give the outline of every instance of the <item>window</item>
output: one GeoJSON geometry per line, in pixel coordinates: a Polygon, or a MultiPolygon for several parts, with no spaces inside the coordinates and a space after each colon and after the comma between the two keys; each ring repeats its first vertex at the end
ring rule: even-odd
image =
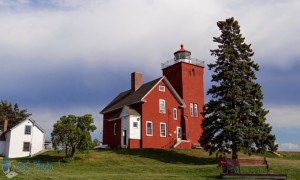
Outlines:
{"type": "Polygon", "coordinates": [[[166,137],[166,123],[160,123],[160,136],[162,137],[166,137]]]}
{"type": "Polygon", "coordinates": [[[29,152],[30,148],[30,143],[28,142],[24,142],[23,145],[23,151],[25,152],[29,152]]]}
{"type": "Polygon", "coordinates": [[[149,136],[153,136],[153,126],[151,121],[147,121],[146,124],[146,135],[149,136]]]}
{"type": "Polygon", "coordinates": [[[161,99],[159,101],[159,112],[161,113],[165,113],[166,111],[166,109],[165,100],[161,99]]]}
{"type": "Polygon", "coordinates": [[[173,119],[176,120],[177,120],[177,109],[175,108],[173,108],[173,119]]]}
{"type": "Polygon", "coordinates": [[[138,122],[133,122],[133,126],[134,128],[138,128],[138,122]]]}
{"type": "Polygon", "coordinates": [[[165,86],[159,85],[159,91],[165,92],[165,86]]]}
{"type": "Polygon", "coordinates": [[[114,135],[116,135],[116,129],[117,123],[114,123],[114,130],[113,128],[114,132],[114,135]]]}
{"type": "Polygon", "coordinates": [[[198,117],[198,108],[197,104],[194,104],[194,116],[197,117],[198,117]]]}
{"type": "Polygon", "coordinates": [[[190,115],[193,116],[194,112],[193,103],[190,103],[190,115]]]}
{"type": "Polygon", "coordinates": [[[25,135],[30,135],[31,133],[31,126],[27,125],[25,127],[25,135]]]}

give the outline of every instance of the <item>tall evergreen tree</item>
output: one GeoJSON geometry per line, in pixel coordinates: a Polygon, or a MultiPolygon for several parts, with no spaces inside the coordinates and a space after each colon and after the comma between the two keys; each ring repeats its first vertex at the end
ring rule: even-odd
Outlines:
{"type": "Polygon", "coordinates": [[[243,151],[249,155],[254,152],[263,152],[267,150],[276,150],[275,140],[275,136],[271,134],[272,127],[266,123],[266,116],[269,111],[263,108],[263,96],[260,85],[255,82],[256,78],[255,71],[259,71],[259,65],[250,59],[254,54],[251,48],[251,44],[244,43],[245,38],[240,34],[240,27],[237,21],[233,17],[216,23],[221,32],[221,36],[212,38],[214,42],[218,43],[218,48],[211,50],[211,55],[217,57],[216,62],[208,65],[209,70],[213,71],[212,79],[213,85],[207,92],[212,98],[209,102],[205,104],[203,113],[204,119],[202,123],[203,132],[200,141],[201,145],[205,147],[206,150],[210,152],[232,150],[232,158],[236,159],[239,151],[243,151]]]}
{"type": "Polygon", "coordinates": [[[22,121],[31,116],[31,114],[27,112],[27,110],[26,109],[20,110],[18,104],[11,105],[13,104],[7,101],[0,101],[0,130],[3,130],[4,119],[7,118],[8,120],[8,128],[11,128],[22,121]]]}

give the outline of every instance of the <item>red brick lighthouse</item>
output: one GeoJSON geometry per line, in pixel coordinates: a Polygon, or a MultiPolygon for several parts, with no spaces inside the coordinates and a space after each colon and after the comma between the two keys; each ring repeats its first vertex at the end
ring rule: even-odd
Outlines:
{"type": "Polygon", "coordinates": [[[190,57],[192,52],[185,50],[182,44],[180,49],[174,53],[174,58],[162,64],[163,76],[143,84],[142,72],[133,72],[131,75],[131,88],[120,93],[100,112],[103,116],[103,143],[113,147],[140,148],[191,148],[199,143],[198,141],[202,132],[201,126],[202,118],[201,114],[204,103],[204,89],[203,80],[204,62],[190,57]]]}
{"type": "Polygon", "coordinates": [[[174,59],[162,64],[163,75],[167,78],[178,93],[185,103],[187,107],[182,109],[182,119],[183,135],[183,139],[191,140],[191,144],[197,144],[202,132],[201,123],[203,119],[200,113],[203,111],[204,99],[204,62],[197,59],[191,58],[191,52],[185,49],[182,44],[180,49],[174,53],[174,59]]]}

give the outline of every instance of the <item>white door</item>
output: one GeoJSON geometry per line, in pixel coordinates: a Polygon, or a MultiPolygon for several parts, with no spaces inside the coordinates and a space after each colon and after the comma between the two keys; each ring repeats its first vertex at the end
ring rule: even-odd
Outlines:
{"type": "Polygon", "coordinates": [[[177,142],[181,141],[182,139],[182,128],[181,127],[177,127],[177,142]]]}

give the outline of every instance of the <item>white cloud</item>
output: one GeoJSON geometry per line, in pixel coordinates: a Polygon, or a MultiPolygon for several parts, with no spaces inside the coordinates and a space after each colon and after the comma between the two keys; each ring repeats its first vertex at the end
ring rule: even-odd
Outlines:
{"type": "Polygon", "coordinates": [[[280,151],[299,151],[300,150],[300,146],[299,145],[288,142],[289,143],[283,143],[279,144],[279,147],[280,151]]]}
{"type": "MultiPolygon", "coordinates": [[[[5,11],[0,14],[0,23],[6,25],[1,28],[0,51],[0,59],[9,59],[8,66],[18,63],[21,69],[43,69],[51,67],[67,65],[73,61],[81,61],[86,64],[103,63],[113,68],[120,63],[129,66],[133,64],[149,71],[159,68],[160,63],[171,58],[173,53],[178,47],[180,43],[186,44],[186,48],[190,49],[195,57],[211,62],[212,58],[208,50],[216,47],[211,38],[220,34],[216,25],[217,21],[233,16],[240,22],[242,31],[247,43],[252,43],[258,62],[271,63],[280,66],[287,65],[294,61],[294,57],[300,56],[296,45],[300,38],[297,34],[300,30],[300,26],[295,17],[299,14],[298,10],[300,5],[297,1],[290,1],[278,3],[262,3],[258,1],[240,3],[236,1],[228,1],[222,3],[215,1],[192,1],[185,2],[179,1],[115,1],[73,0],[53,0],[49,2],[56,5],[59,9],[31,9],[25,8],[18,11],[5,11]],[[58,7],[78,7],[64,10],[58,7]]],[[[28,4],[29,0],[15,1],[19,4],[28,4]]],[[[8,1],[1,1],[7,4],[8,1]]]]}
{"type": "Polygon", "coordinates": [[[275,106],[277,105],[273,105],[266,108],[270,110],[270,111],[268,115],[267,114],[267,119],[268,123],[274,127],[279,128],[287,127],[294,128],[300,127],[300,107],[299,105],[281,106],[283,105],[275,106]]]}
{"type": "MultiPolygon", "coordinates": [[[[46,3],[51,4],[61,7],[80,7],[88,4],[89,5],[95,5],[101,3],[102,3],[103,0],[50,0],[46,3]]],[[[40,0],[40,1],[42,4],[44,0],[40,0]]]]}

